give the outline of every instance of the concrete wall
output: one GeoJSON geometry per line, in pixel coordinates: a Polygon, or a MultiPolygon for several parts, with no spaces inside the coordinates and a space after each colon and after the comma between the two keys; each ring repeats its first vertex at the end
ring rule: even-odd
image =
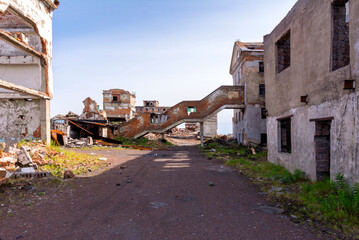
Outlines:
{"type": "Polygon", "coordinates": [[[359,65],[359,2],[355,0],[350,0],[350,21],[349,26],[350,36],[350,64],[332,72],[333,31],[332,14],[332,6],[331,1],[320,0],[316,1],[300,0],[274,30],[271,34],[264,37],[265,63],[266,103],[269,115],[267,119],[269,156],[271,162],[280,163],[292,171],[298,168],[304,170],[312,179],[316,179],[315,142],[314,144],[315,124],[311,119],[332,118],[330,154],[331,154],[330,173],[333,178],[337,172],[343,173],[352,181],[359,181],[358,167],[359,161],[358,154],[359,150],[358,145],[359,140],[358,129],[358,88],[351,90],[344,90],[344,80],[354,79],[358,87],[359,65]],[[278,73],[277,68],[277,55],[276,42],[290,30],[290,66],[284,70],[278,73]],[[291,153],[285,153],[279,152],[278,119],[291,116],[291,133],[292,149],[291,153]],[[307,103],[301,101],[301,96],[309,95],[307,103]]]}
{"type": "Polygon", "coordinates": [[[203,125],[204,137],[211,138],[216,136],[217,135],[218,125],[218,121],[217,114],[214,115],[204,121],[203,125]]]}

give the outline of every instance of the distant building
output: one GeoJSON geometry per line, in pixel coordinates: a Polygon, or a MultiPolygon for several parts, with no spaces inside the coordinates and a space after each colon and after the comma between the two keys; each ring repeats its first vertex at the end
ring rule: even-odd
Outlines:
{"type": "Polygon", "coordinates": [[[134,118],[136,110],[135,107],[135,102],[136,98],[135,94],[129,92],[121,89],[112,89],[108,90],[103,90],[103,108],[107,115],[108,122],[123,122],[128,121],[133,118],[134,118]]]}
{"type": "Polygon", "coordinates": [[[233,84],[236,86],[244,86],[245,90],[245,99],[244,108],[234,110],[233,125],[233,134],[239,143],[246,144],[250,142],[266,144],[267,143],[266,122],[265,99],[264,67],[264,56],[263,43],[244,43],[237,40],[234,45],[230,69],[230,73],[233,77],[233,84]]]}
{"type": "Polygon", "coordinates": [[[359,182],[359,87],[359,0],[338,0],[316,1],[300,0],[270,34],[264,37],[265,62],[266,101],[268,112],[267,122],[268,132],[268,157],[271,162],[280,164],[292,171],[300,169],[306,172],[311,179],[318,180],[328,177],[334,178],[339,171],[352,182],[359,182]]]}
{"type": "Polygon", "coordinates": [[[136,115],[139,115],[146,112],[158,114],[162,114],[166,112],[170,107],[167,107],[159,106],[159,102],[156,100],[146,100],[144,101],[143,102],[143,106],[136,106],[136,115]]]}

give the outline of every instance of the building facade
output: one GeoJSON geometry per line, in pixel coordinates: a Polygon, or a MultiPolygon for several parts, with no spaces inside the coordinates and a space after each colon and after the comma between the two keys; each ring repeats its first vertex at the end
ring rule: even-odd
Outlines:
{"type": "Polygon", "coordinates": [[[134,118],[136,110],[135,107],[135,102],[136,98],[135,94],[129,92],[121,89],[112,89],[108,90],[103,90],[103,108],[107,115],[108,122],[124,122],[128,121],[133,118],[134,118]]]}
{"type": "Polygon", "coordinates": [[[164,107],[159,105],[159,101],[155,100],[144,100],[143,102],[143,106],[136,106],[136,115],[139,115],[146,112],[157,114],[163,114],[170,108],[168,107],[164,107]]]}
{"type": "Polygon", "coordinates": [[[352,182],[359,182],[359,94],[358,90],[359,64],[359,1],[355,0],[300,0],[272,32],[264,37],[266,98],[268,114],[267,118],[269,161],[280,164],[292,171],[296,169],[304,170],[312,180],[320,180],[328,176],[333,177],[340,172],[352,182]]]}
{"type": "Polygon", "coordinates": [[[230,69],[230,73],[233,77],[233,84],[239,86],[244,86],[245,90],[245,99],[244,108],[234,110],[233,125],[233,134],[235,139],[242,144],[247,144],[251,142],[258,144],[267,144],[266,123],[265,98],[264,65],[264,52],[262,43],[244,43],[237,40],[234,45],[230,69]]]}
{"type": "Polygon", "coordinates": [[[21,139],[27,139],[38,138],[50,143],[50,100],[53,94],[52,61],[52,18],[53,12],[60,3],[56,0],[0,0],[0,110],[0,141],[17,141],[21,139]]]}

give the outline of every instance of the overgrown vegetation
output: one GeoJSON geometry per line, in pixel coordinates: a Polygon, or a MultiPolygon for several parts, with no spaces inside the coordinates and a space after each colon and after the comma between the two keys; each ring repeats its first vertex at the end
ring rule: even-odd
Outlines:
{"type": "Polygon", "coordinates": [[[53,153],[52,154],[48,154],[44,157],[46,160],[50,160],[50,164],[45,165],[38,168],[42,171],[47,171],[52,173],[56,177],[63,177],[64,172],[67,170],[71,170],[75,175],[79,175],[97,170],[107,165],[105,163],[97,158],[100,158],[98,157],[86,154],[78,153],[55,146],[51,146],[49,150],[53,153]]]}
{"type": "Polygon", "coordinates": [[[359,239],[359,184],[351,186],[347,183],[343,175],[339,173],[334,181],[329,179],[317,182],[311,182],[303,171],[297,169],[292,173],[283,167],[272,163],[268,162],[266,157],[267,151],[258,152],[254,155],[251,148],[230,144],[224,145],[212,141],[202,149],[204,154],[210,159],[215,158],[223,160],[228,165],[236,167],[240,173],[248,177],[251,181],[260,186],[262,192],[266,192],[267,199],[282,205],[289,215],[295,216],[295,221],[305,221],[316,225],[329,226],[336,231],[340,230],[343,235],[339,238],[359,239]]]}

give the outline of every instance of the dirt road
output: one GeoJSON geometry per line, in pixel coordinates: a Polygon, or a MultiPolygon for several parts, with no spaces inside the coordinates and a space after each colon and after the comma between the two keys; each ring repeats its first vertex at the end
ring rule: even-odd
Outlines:
{"type": "Polygon", "coordinates": [[[258,206],[271,205],[258,194],[258,190],[243,177],[239,176],[231,169],[224,166],[218,160],[208,160],[201,156],[196,146],[177,146],[166,151],[104,150],[95,152],[107,157],[112,164],[109,170],[95,176],[70,180],[56,192],[48,191],[34,207],[19,206],[10,216],[3,214],[0,218],[0,239],[116,239],[133,240],[192,239],[196,240],[203,239],[209,240],[260,239],[317,239],[305,226],[293,224],[286,215],[275,215],[255,210],[258,206]]]}

